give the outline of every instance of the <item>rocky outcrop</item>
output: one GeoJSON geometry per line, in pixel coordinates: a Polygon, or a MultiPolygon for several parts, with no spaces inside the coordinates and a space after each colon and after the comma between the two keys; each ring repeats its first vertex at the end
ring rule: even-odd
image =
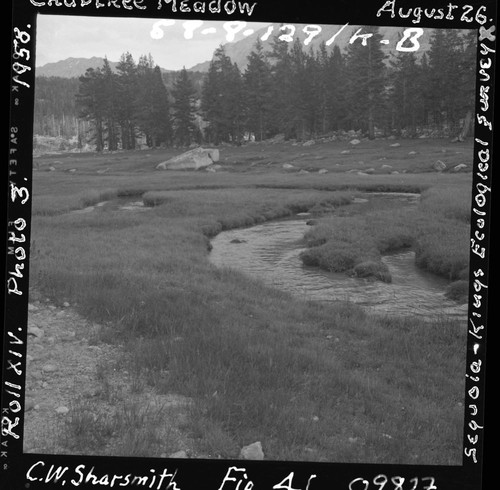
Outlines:
{"type": "Polygon", "coordinates": [[[163,170],[176,170],[197,169],[207,167],[219,161],[219,150],[217,149],[194,148],[194,149],[188,151],[170,159],[157,165],[156,168],[163,170]]]}

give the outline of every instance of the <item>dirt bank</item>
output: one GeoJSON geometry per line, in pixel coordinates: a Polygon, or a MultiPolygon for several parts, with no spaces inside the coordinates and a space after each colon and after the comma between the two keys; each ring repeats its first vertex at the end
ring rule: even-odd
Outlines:
{"type": "Polygon", "coordinates": [[[51,454],[73,454],[78,453],[101,455],[171,456],[184,457],[192,456],[190,449],[192,445],[183,433],[182,427],[185,423],[190,400],[176,395],[156,395],[138,382],[137,377],[120,367],[123,363],[123,348],[118,344],[108,344],[99,340],[98,333],[102,326],[90,322],[82,317],[67,303],[61,308],[44,301],[35,301],[29,305],[24,451],[51,454]],[[127,425],[136,430],[128,431],[122,430],[127,425]]]}

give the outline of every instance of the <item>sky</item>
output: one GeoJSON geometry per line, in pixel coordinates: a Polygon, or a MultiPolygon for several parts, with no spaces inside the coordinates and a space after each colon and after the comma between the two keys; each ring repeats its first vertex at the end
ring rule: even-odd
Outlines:
{"type": "Polygon", "coordinates": [[[155,63],[165,69],[178,70],[184,66],[188,68],[198,63],[210,60],[214,50],[221,44],[228,42],[228,34],[236,30],[233,41],[237,41],[251,33],[249,29],[258,30],[270,24],[252,22],[235,24],[234,22],[212,21],[198,21],[202,25],[187,24],[181,19],[174,20],[137,18],[66,16],[56,15],[39,15],[37,21],[36,62],[37,67],[69,58],[75,58],[106,57],[111,61],[118,61],[123,53],[130,52],[137,62],[139,56],[151,54],[155,63]],[[192,37],[186,42],[186,32],[193,28],[192,37]]]}

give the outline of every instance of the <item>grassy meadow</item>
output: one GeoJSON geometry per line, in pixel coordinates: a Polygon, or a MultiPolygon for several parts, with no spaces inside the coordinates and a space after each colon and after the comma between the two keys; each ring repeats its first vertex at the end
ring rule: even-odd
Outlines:
{"type": "MultiPolygon", "coordinates": [[[[130,390],[140,390],[141,384],[160,393],[175,393],[194,399],[183,428],[195,444],[193,456],[216,458],[238,458],[240,447],[260,440],[267,459],[314,461],[428,464],[461,464],[466,330],[445,317],[428,323],[417,319],[371,316],[353,304],[342,302],[327,304],[300,300],[230,269],[217,268],[209,263],[210,238],[222,231],[306,212],[314,213],[316,221],[304,238],[307,248],[304,263],[390,280],[380,265],[381,254],[407,247],[415,249],[417,265],[453,280],[450,295],[460,300],[467,290],[468,240],[472,153],[471,143],[453,143],[443,140],[401,140],[396,148],[387,140],[376,140],[349,147],[348,142],[331,142],[302,147],[287,142],[222,147],[219,171],[157,171],[154,166],[181,151],[151,150],[105,154],[63,154],[37,158],[33,178],[33,207],[30,276],[30,299],[48,298],[58,305],[68,301],[84,316],[103,325],[97,340],[126,346],[123,365],[140,380],[130,390]],[[421,202],[413,209],[355,203],[355,197],[366,191],[421,192],[421,202]],[[467,163],[469,171],[436,173],[431,166],[438,159],[450,166],[467,163]],[[136,211],[124,211],[114,204],[141,200],[146,206],[136,211]],[[80,212],[103,201],[109,204],[80,212]]],[[[91,406],[79,407],[80,419],[68,417],[68,430],[81,429],[81,419],[91,406]]],[[[142,455],[160,456],[155,444],[144,435],[142,455]]],[[[78,452],[95,453],[84,437],[78,452]]]]}

